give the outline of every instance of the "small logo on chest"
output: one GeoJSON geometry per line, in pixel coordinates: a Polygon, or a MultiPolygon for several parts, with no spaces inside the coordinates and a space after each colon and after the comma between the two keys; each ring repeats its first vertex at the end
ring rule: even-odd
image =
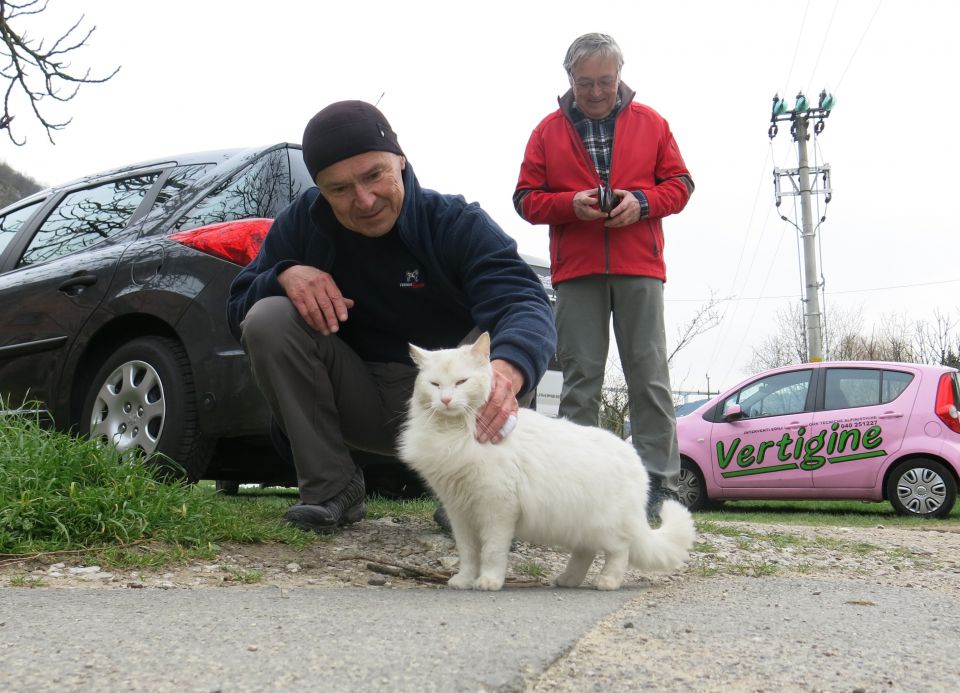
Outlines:
{"type": "Polygon", "coordinates": [[[406,270],[400,285],[401,288],[412,288],[417,289],[426,287],[426,283],[421,278],[419,269],[412,270],[406,270]]]}

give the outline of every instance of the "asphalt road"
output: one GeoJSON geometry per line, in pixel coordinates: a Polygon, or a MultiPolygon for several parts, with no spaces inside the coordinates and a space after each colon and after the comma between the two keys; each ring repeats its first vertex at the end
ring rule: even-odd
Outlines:
{"type": "Polygon", "coordinates": [[[630,587],[610,594],[587,589],[509,589],[499,593],[458,592],[446,589],[346,589],[242,587],[185,590],[0,588],[0,691],[17,691],[392,691],[845,690],[955,691],[960,677],[960,608],[945,595],[923,589],[888,587],[862,582],[783,578],[716,577],[630,587]]]}

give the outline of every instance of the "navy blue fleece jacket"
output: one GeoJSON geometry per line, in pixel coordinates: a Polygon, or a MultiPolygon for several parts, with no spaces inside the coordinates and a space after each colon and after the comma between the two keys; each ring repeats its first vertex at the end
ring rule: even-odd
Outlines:
{"type": "MultiPolygon", "coordinates": [[[[521,395],[536,387],[555,349],[556,333],[551,306],[541,283],[531,268],[518,256],[516,244],[476,203],[466,203],[462,196],[444,195],[421,187],[408,160],[403,176],[405,197],[394,232],[454,301],[468,310],[476,326],[491,333],[491,359],[504,359],[515,365],[525,377],[521,395]]],[[[256,256],[233,281],[226,311],[231,332],[239,339],[241,322],[249,309],[264,296],[285,295],[277,276],[292,265],[305,264],[330,272],[336,263],[333,230],[341,227],[329,205],[314,186],[303,193],[277,216],[256,256]]],[[[417,334],[403,336],[405,340],[417,343],[417,334]]]]}

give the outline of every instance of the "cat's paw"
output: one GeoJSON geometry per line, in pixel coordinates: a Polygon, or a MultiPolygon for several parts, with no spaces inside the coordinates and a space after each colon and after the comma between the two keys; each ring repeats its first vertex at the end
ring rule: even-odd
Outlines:
{"type": "Polygon", "coordinates": [[[566,573],[562,573],[553,580],[555,586],[566,588],[572,588],[580,586],[584,578],[580,576],[571,576],[566,573]]]}
{"type": "Polygon", "coordinates": [[[488,576],[479,576],[473,583],[473,587],[478,590],[489,591],[499,591],[503,585],[504,580],[488,576]]]}
{"type": "Polygon", "coordinates": [[[595,584],[597,590],[611,591],[618,590],[621,586],[623,581],[622,577],[618,578],[607,575],[599,575],[595,584]]]}
{"type": "Polygon", "coordinates": [[[462,573],[458,573],[450,578],[447,583],[447,585],[455,589],[472,589],[474,585],[474,579],[462,573]]]}

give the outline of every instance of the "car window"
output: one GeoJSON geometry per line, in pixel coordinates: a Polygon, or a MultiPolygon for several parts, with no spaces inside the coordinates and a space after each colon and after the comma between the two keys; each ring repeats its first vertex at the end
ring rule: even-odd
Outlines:
{"type": "Polygon", "coordinates": [[[211,224],[254,217],[273,218],[289,203],[290,173],[285,150],[276,150],[258,159],[253,165],[214,189],[176,223],[175,230],[185,230],[211,224]]]}
{"type": "Polygon", "coordinates": [[[302,150],[298,148],[288,148],[290,170],[291,170],[292,192],[293,198],[316,184],[311,178],[303,159],[302,150]]]}
{"type": "Polygon", "coordinates": [[[782,415],[801,412],[805,410],[812,374],[812,370],[805,369],[771,375],[753,382],[730,396],[724,402],[724,411],[732,404],[738,404],[745,418],[782,415]]]}
{"type": "Polygon", "coordinates": [[[0,254],[1,254],[22,226],[37,210],[43,199],[37,202],[20,208],[9,213],[0,218],[0,254]]]}
{"type": "Polygon", "coordinates": [[[854,368],[829,368],[826,373],[824,401],[824,409],[831,409],[870,406],[888,403],[895,399],[904,391],[914,377],[907,372],[878,369],[854,368]]]}
{"type": "Polygon", "coordinates": [[[216,165],[213,162],[176,167],[163,184],[154,203],[154,208],[180,204],[179,194],[188,188],[216,165]]]}
{"type": "Polygon", "coordinates": [[[124,229],[157,178],[159,174],[153,173],[120,180],[116,180],[90,188],[75,191],[65,196],[40,227],[21,257],[20,266],[35,264],[68,254],[100,242],[124,229]]]}

